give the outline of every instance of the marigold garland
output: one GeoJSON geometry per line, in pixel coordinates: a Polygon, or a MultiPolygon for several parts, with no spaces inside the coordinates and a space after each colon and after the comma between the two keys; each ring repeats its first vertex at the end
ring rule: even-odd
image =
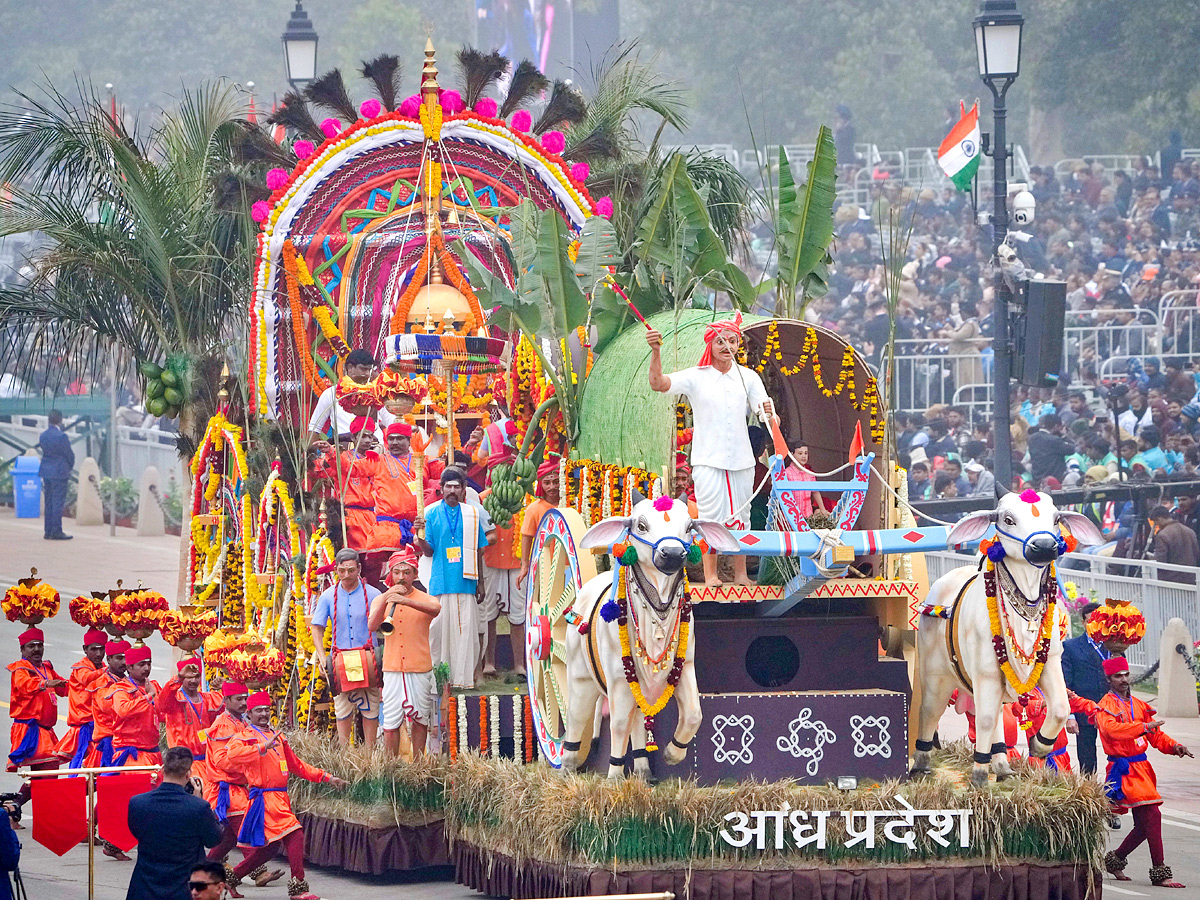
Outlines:
{"type": "Polygon", "coordinates": [[[50,585],[37,579],[35,574],[29,578],[23,579],[5,592],[1,605],[9,622],[20,620],[32,626],[42,619],[56,616],[60,606],[60,597],[58,592],[50,585]]]}
{"type": "Polygon", "coordinates": [[[304,322],[304,305],[300,296],[300,277],[296,261],[298,254],[291,240],[284,241],[282,257],[296,350],[306,382],[311,390],[320,393],[328,388],[331,382],[317,371],[316,365],[307,349],[309,344],[304,322]]]}
{"type": "Polygon", "coordinates": [[[522,704],[524,712],[524,730],[523,728],[525,742],[524,757],[524,762],[534,762],[535,745],[534,738],[534,729],[532,717],[532,704],[528,695],[522,695],[522,704]]]}
{"type": "Polygon", "coordinates": [[[1146,623],[1143,614],[1127,600],[1116,600],[1112,598],[1106,598],[1104,605],[1092,613],[1085,625],[1088,635],[1098,643],[1114,640],[1127,645],[1138,644],[1146,635],[1146,623]]]}
{"type": "Polygon", "coordinates": [[[1047,604],[1031,656],[1034,662],[1029,677],[1022,681],[1016,674],[1010,661],[1001,616],[994,562],[989,558],[984,576],[985,592],[987,600],[993,647],[998,662],[1007,682],[1023,705],[1028,703],[1029,695],[1038,682],[1049,655],[1050,644],[1054,630],[1057,595],[1057,589],[1047,591],[1047,585],[1056,585],[1054,565],[1049,566],[1041,589],[1047,596],[1047,604]]]}
{"type": "Polygon", "coordinates": [[[448,730],[449,754],[452,762],[456,760],[458,755],[458,734],[457,711],[458,697],[454,696],[450,696],[448,702],[448,730]]]}
{"type": "Polygon", "coordinates": [[[486,695],[479,696],[479,715],[480,737],[480,745],[479,752],[481,756],[488,756],[488,728],[487,701],[486,695]]]}

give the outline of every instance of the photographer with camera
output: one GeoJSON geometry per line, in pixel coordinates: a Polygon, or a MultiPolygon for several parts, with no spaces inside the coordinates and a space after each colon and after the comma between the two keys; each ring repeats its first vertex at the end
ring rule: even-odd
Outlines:
{"type": "Polygon", "coordinates": [[[19,822],[21,815],[21,807],[18,793],[10,794],[0,794],[0,805],[8,815],[0,815],[0,874],[0,900],[13,900],[14,894],[25,896],[18,867],[22,847],[13,829],[13,822],[19,822]],[[13,882],[17,887],[14,892],[13,882]],[[8,873],[12,873],[12,881],[8,873]]]}

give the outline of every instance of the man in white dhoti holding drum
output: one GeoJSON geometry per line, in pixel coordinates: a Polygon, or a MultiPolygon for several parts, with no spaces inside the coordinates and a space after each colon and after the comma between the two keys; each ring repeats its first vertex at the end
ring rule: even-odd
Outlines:
{"type": "MultiPolygon", "coordinates": [[[[657,392],[687,395],[692,409],[693,423],[691,462],[699,518],[720,522],[732,529],[749,529],[755,462],[746,425],[749,413],[769,420],[775,413],[759,374],[735,362],[742,338],[740,311],[733,320],[716,321],[707,327],[704,338],[707,345],[697,366],[664,375],[660,351],[663,336],[651,328],[646,337],[651,350],[649,384],[657,392]]],[[[720,585],[716,555],[706,554],[703,559],[706,585],[720,585]]],[[[734,583],[749,585],[744,555],[734,557],[734,583]]]]}

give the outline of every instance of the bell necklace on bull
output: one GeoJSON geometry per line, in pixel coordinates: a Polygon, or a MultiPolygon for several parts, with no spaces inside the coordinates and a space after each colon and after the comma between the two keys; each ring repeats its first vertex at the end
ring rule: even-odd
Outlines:
{"type": "MultiPolygon", "coordinates": [[[[996,519],[997,538],[979,543],[986,565],[984,581],[994,652],[1002,672],[1023,707],[1028,704],[1047,662],[1056,622],[1057,585],[1054,560],[1068,549],[1068,542],[1054,522],[1050,522],[1050,528],[1035,530],[1022,539],[1005,528],[1016,524],[1015,520],[996,519]],[[1046,566],[1039,580],[1037,596],[1030,597],[1019,587],[1003,560],[1007,554],[1001,536],[1021,543],[1023,560],[1037,567],[1046,566]],[[1036,631],[1037,636],[1030,651],[1025,651],[1008,614],[1013,611],[1026,622],[1022,629],[1027,635],[1036,631]],[[1010,649],[1022,664],[1031,667],[1028,677],[1022,680],[1014,669],[1009,656],[1010,649]]],[[[1031,505],[1034,517],[1041,515],[1037,505],[1042,497],[1030,488],[1019,495],[1019,499],[1031,505]]]]}
{"type": "MultiPolygon", "coordinates": [[[[644,718],[647,751],[657,750],[654,734],[654,719],[670,700],[680,679],[687,652],[690,631],[691,593],[685,570],[681,567],[665,597],[643,575],[636,564],[644,552],[651,561],[661,546],[675,542],[684,548],[686,562],[693,565],[700,560],[701,548],[694,540],[668,536],[652,542],[639,533],[646,525],[635,518],[621,540],[612,546],[615,564],[609,598],[601,608],[600,615],[606,621],[617,620],[624,674],[636,703],[644,718]],[[667,659],[671,659],[669,673],[661,694],[652,703],[642,690],[639,674],[639,660],[643,670],[658,674],[668,666],[667,659]],[[673,606],[676,612],[668,630],[666,620],[673,606]],[[653,634],[648,638],[644,632],[647,626],[654,626],[653,634]],[[679,603],[672,602],[679,595],[679,603]]],[[[655,510],[668,514],[675,502],[664,494],[654,501],[655,510]]],[[[636,507],[644,498],[635,486],[630,506],[636,507]]]]}

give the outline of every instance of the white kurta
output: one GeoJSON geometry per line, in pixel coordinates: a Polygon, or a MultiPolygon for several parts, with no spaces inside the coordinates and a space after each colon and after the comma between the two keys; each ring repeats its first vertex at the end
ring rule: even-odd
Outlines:
{"type": "Polygon", "coordinates": [[[759,374],[736,363],[724,374],[714,366],[694,367],[669,374],[671,392],[687,396],[692,407],[693,435],[690,458],[698,511],[701,518],[718,522],[732,528],[744,529],[749,527],[749,506],[753,491],[753,475],[755,462],[747,428],[747,417],[759,411],[768,397],[759,374]]]}
{"type": "MultiPolygon", "coordinates": [[[[332,422],[336,429],[335,434],[349,434],[351,424],[355,416],[346,410],[336,401],[335,386],[330,386],[320,395],[311,415],[309,425],[309,433],[325,433],[332,422]]],[[[384,407],[376,411],[375,418],[377,423],[376,432],[377,440],[383,443],[383,429],[396,421],[396,417],[384,407]]]]}

